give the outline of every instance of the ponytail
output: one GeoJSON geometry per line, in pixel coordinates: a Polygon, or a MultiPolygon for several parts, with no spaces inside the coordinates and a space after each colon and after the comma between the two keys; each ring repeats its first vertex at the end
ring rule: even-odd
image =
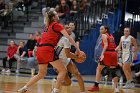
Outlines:
{"type": "Polygon", "coordinates": [[[47,11],[46,14],[45,18],[46,18],[45,22],[47,27],[49,26],[50,20],[48,16],[48,15],[47,11]]]}

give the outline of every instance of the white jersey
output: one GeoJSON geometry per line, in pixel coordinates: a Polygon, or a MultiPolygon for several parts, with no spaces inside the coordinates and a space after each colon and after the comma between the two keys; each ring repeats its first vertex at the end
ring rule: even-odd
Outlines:
{"type": "Polygon", "coordinates": [[[71,59],[72,58],[67,58],[66,54],[65,53],[65,48],[71,48],[71,44],[68,38],[67,38],[63,36],[59,41],[56,48],[56,52],[59,51],[60,53],[59,52],[59,57],[62,61],[65,66],[67,66],[69,63],[71,59]]]}
{"type": "Polygon", "coordinates": [[[132,37],[130,34],[126,39],[125,36],[123,36],[121,37],[122,45],[122,60],[123,62],[132,63],[133,62],[133,58],[132,47],[131,39],[132,37]]]}
{"type": "Polygon", "coordinates": [[[132,52],[132,45],[131,41],[132,37],[130,34],[126,39],[125,36],[123,36],[121,37],[122,45],[122,52],[127,52],[128,53],[132,52]]]}

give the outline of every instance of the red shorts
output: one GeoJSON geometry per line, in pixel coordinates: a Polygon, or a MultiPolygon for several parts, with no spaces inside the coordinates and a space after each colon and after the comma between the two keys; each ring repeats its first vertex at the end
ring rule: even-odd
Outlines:
{"type": "Polygon", "coordinates": [[[117,53],[114,51],[108,51],[104,53],[104,54],[103,64],[106,66],[117,66],[118,62],[117,64],[117,53]]]}
{"type": "Polygon", "coordinates": [[[58,59],[58,57],[59,56],[55,55],[55,51],[53,47],[49,46],[41,46],[43,47],[38,47],[37,50],[36,55],[38,63],[39,64],[48,64],[50,62],[54,61],[58,59]]]}

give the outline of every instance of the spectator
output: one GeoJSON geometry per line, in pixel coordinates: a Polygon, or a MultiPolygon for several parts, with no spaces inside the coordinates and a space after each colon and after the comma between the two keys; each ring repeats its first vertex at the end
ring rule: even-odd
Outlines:
{"type": "Polygon", "coordinates": [[[0,15],[4,13],[5,8],[5,4],[3,0],[0,0],[0,15]]]}
{"type": "Polygon", "coordinates": [[[67,2],[66,2],[68,5],[70,9],[71,9],[73,5],[73,1],[75,0],[67,0],[67,2]]]}
{"type": "Polygon", "coordinates": [[[22,0],[18,0],[16,7],[16,10],[14,14],[17,14],[13,16],[18,16],[16,17],[20,16],[24,16],[25,8],[24,1],[22,0]]]}
{"type": "Polygon", "coordinates": [[[87,7],[87,1],[86,0],[82,0],[80,3],[80,12],[85,12],[85,11],[87,7]]]}
{"type": "Polygon", "coordinates": [[[10,73],[11,71],[12,63],[17,60],[14,58],[14,54],[16,53],[17,49],[17,47],[14,41],[10,41],[10,44],[7,50],[7,57],[3,58],[3,68],[2,72],[10,73]],[[9,63],[9,67],[6,72],[6,64],[7,60],[9,63]]]}
{"type": "Polygon", "coordinates": [[[33,76],[35,73],[35,68],[37,64],[37,61],[35,53],[36,53],[37,48],[36,45],[33,51],[33,57],[29,57],[27,60],[28,64],[28,67],[31,68],[31,75],[33,76]]]}
{"type": "Polygon", "coordinates": [[[23,0],[19,0],[16,7],[17,11],[25,11],[25,7],[24,2],[23,0]]]}
{"type": "Polygon", "coordinates": [[[10,17],[9,16],[10,11],[9,10],[9,6],[5,4],[3,0],[0,0],[0,26],[1,24],[3,28],[6,28],[8,25],[8,21],[10,17]]]}
{"type": "Polygon", "coordinates": [[[27,61],[28,51],[26,45],[25,47],[25,42],[24,41],[20,41],[16,54],[14,54],[15,59],[16,57],[17,63],[17,68],[16,73],[19,73],[20,66],[21,62],[27,61]]]}
{"type": "Polygon", "coordinates": [[[71,11],[70,9],[70,14],[71,20],[75,20],[76,17],[79,10],[77,5],[77,1],[75,0],[74,0],[72,4],[71,11]]]}
{"type": "Polygon", "coordinates": [[[59,0],[46,0],[47,4],[45,5],[48,7],[55,7],[57,5],[58,1],[59,0]]]}
{"type": "Polygon", "coordinates": [[[67,22],[68,20],[69,15],[70,11],[69,6],[67,5],[65,0],[61,0],[61,5],[60,3],[59,8],[57,12],[58,12],[58,16],[59,16],[61,21],[63,24],[67,22]]]}
{"type": "Polygon", "coordinates": [[[33,34],[30,34],[29,37],[28,42],[27,40],[26,46],[28,50],[28,56],[31,57],[32,56],[32,52],[37,42],[34,38],[33,34]]]}
{"type": "Polygon", "coordinates": [[[41,32],[37,31],[35,33],[35,39],[37,42],[38,44],[40,42],[41,38],[41,32]]]}

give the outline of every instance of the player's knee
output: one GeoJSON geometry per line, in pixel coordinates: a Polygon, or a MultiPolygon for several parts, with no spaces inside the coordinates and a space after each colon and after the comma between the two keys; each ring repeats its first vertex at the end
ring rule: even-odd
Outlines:
{"type": "Polygon", "coordinates": [[[97,72],[101,73],[102,69],[101,67],[97,67],[96,72],[97,72]]]}
{"type": "Polygon", "coordinates": [[[67,73],[67,71],[62,71],[58,73],[57,79],[61,81],[63,81],[67,73]]]}
{"type": "Polygon", "coordinates": [[[115,68],[111,68],[110,71],[111,69],[111,74],[112,78],[118,78],[117,74],[115,73],[117,73],[117,69],[115,68]]]}

